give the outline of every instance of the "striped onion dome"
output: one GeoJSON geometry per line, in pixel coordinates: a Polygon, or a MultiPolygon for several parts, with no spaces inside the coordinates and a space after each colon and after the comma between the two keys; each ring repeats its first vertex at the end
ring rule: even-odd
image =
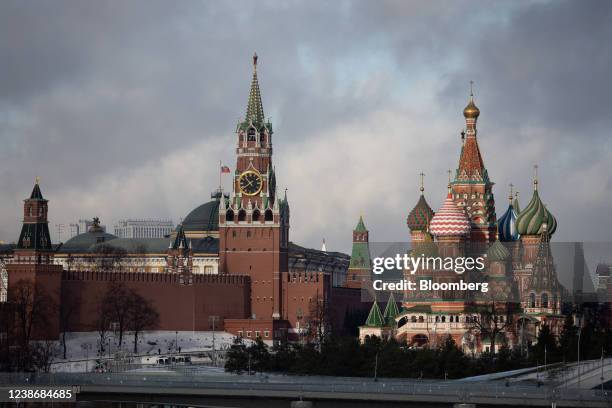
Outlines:
{"type": "Polygon", "coordinates": [[[489,248],[486,253],[489,262],[504,262],[509,259],[511,254],[507,248],[497,239],[489,248]]]}
{"type": "Polygon", "coordinates": [[[518,240],[520,236],[517,230],[516,222],[518,216],[511,201],[509,207],[504,214],[498,219],[498,225],[499,239],[505,242],[518,240]]]}
{"type": "Polygon", "coordinates": [[[431,234],[437,237],[446,236],[464,236],[469,234],[471,229],[470,222],[463,210],[457,207],[452,198],[452,194],[449,186],[449,192],[442,206],[435,214],[431,220],[429,230],[431,234]]]}
{"type": "Polygon", "coordinates": [[[557,223],[556,219],[548,210],[541,200],[539,196],[537,188],[534,191],[532,198],[528,205],[524,208],[518,216],[516,222],[518,233],[521,235],[540,235],[544,230],[543,224],[546,224],[547,233],[551,236],[556,231],[557,223]]]}
{"type": "Polygon", "coordinates": [[[412,209],[407,218],[407,225],[411,231],[427,231],[430,222],[434,215],[433,211],[428,204],[422,193],[419,200],[414,208],[412,209]]]}

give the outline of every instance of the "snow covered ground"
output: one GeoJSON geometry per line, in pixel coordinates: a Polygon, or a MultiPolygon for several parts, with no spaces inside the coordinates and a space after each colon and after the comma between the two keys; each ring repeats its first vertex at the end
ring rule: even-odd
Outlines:
{"type": "MultiPolygon", "coordinates": [[[[150,331],[138,335],[138,355],[133,355],[134,343],[134,335],[129,333],[123,335],[123,344],[120,349],[117,334],[110,333],[105,342],[103,355],[99,353],[100,336],[95,332],[76,332],[66,333],[66,341],[67,347],[66,360],[63,359],[63,350],[61,345],[58,341],[58,350],[59,354],[52,367],[52,371],[73,372],[83,372],[93,370],[96,360],[101,361],[115,359],[117,355],[121,355],[133,362],[147,364],[154,363],[159,355],[176,355],[180,350],[180,354],[213,351],[213,331],[198,332],[186,331],[150,331]]],[[[235,336],[226,332],[214,332],[215,350],[227,350],[233,342],[235,336]]]]}

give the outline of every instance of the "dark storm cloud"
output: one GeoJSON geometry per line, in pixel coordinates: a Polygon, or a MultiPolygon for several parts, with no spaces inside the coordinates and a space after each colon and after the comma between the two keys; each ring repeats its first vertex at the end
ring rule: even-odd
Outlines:
{"type": "Polygon", "coordinates": [[[44,191],[54,196],[56,221],[69,222],[97,208],[110,220],[142,214],[179,217],[206,198],[214,183],[217,160],[231,162],[235,121],[244,114],[250,76],[250,55],[256,50],[260,56],[260,75],[265,111],[275,124],[277,164],[292,178],[279,181],[288,186],[295,201],[291,228],[297,241],[315,246],[324,234],[336,246],[346,249],[356,214],[363,209],[379,241],[406,237],[404,215],[416,201],[416,176],[423,169],[428,175],[432,206],[437,207],[444,192],[444,169],[455,166],[468,80],[476,81],[477,100],[482,110],[481,143],[490,174],[498,182],[499,214],[504,210],[505,185],[512,180],[529,192],[530,165],[537,160],[542,163],[546,202],[557,210],[569,233],[603,239],[612,225],[612,214],[596,221],[596,214],[612,196],[601,188],[612,183],[610,176],[600,176],[600,184],[585,182],[569,200],[561,194],[564,181],[610,172],[610,72],[611,6],[606,2],[450,2],[362,1],[316,2],[82,1],[40,2],[5,1],[0,4],[0,169],[2,180],[0,239],[11,240],[19,226],[19,205],[36,175],[43,175],[44,191]],[[367,155],[374,148],[367,143],[378,143],[390,150],[404,152],[380,163],[367,155]],[[373,191],[355,196],[355,203],[347,202],[338,185],[369,186],[373,191]],[[327,177],[330,171],[337,174],[337,185],[327,187],[305,181],[305,177],[327,177]],[[339,208],[345,213],[334,232],[325,230],[339,208]],[[586,209],[588,220],[579,225],[575,208],[586,209]],[[318,156],[310,159],[288,156],[310,150],[318,156]],[[329,197],[330,202],[314,209],[313,198],[329,197]],[[362,140],[363,146],[349,146],[357,140],[362,140]]]}

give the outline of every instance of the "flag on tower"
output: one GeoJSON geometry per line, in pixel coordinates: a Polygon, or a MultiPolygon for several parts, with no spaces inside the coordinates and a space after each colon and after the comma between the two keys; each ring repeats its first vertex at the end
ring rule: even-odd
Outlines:
{"type": "Polygon", "coordinates": [[[221,168],[221,173],[228,173],[229,175],[230,171],[230,168],[227,166],[222,165],[221,168]]]}

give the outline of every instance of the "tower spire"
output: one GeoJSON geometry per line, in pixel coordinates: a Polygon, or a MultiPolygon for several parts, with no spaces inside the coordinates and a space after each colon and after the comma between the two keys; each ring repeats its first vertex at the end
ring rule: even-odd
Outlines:
{"type": "Polygon", "coordinates": [[[534,165],[534,180],[533,182],[534,186],[534,190],[537,191],[538,189],[538,164],[534,165]]]}
{"type": "Polygon", "coordinates": [[[256,53],[254,53],[253,58],[253,73],[247,108],[245,120],[248,124],[249,121],[256,125],[260,125],[264,123],[264,114],[257,74],[257,69],[258,57],[256,53]]]}
{"type": "Polygon", "coordinates": [[[509,184],[510,190],[509,197],[508,197],[510,202],[512,203],[513,197],[513,189],[514,185],[511,183],[509,184]]]}

